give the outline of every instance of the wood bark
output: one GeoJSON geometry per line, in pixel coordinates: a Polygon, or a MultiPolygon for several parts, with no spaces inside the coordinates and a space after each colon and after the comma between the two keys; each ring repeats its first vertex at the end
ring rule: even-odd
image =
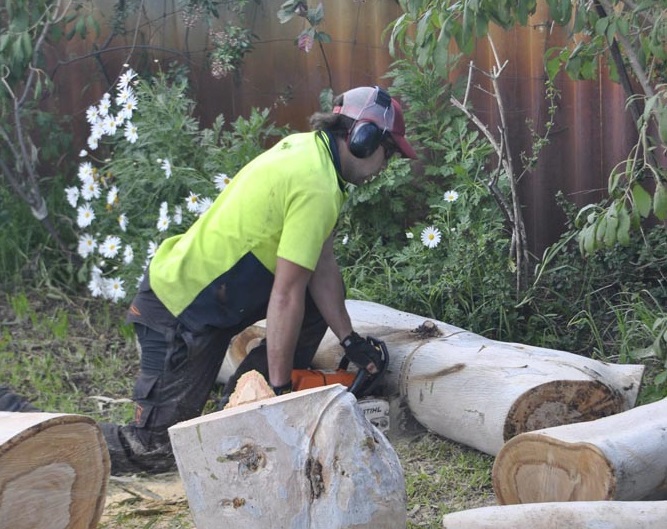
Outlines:
{"type": "Polygon", "coordinates": [[[94,421],[87,417],[69,414],[0,412],[0,529],[91,529],[97,526],[103,511],[110,468],[109,455],[102,435],[94,421]]]}
{"type": "Polygon", "coordinates": [[[403,473],[398,457],[386,438],[365,419],[353,396],[341,384],[322,388],[315,388],[238,406],[175,425],[169,429],[170,438],[193,518],[198,529],[271,529],[282,528],[319,529],[368,528],[405,529],[407,521],[407,501],[403,473]]]}
{"type": "MultiPolygon", "coordinates": [[[[595,419],[624,411],[634,406],[645,366],[609,364],[563,351],[492,340],[451,325],[370,302],[347,300],[346,305],[356,331],[385,341],[389,351],[390,360],[385,379],[384,396],[399,400],[423,426],[436,433],[494,456],[507,440],[521,433],[543,428],[595,419]]],[[[335,335],[328,330],[314,359],[315,368],[335,369],[343,352],[335,335]]],[[[252,329],[251,340],[261,332],[261,323],[252,329]]],[[[242,359],[244,353],[241,346],[233,355],[242,359]]],[[[239,339],[238,346],[250,340],[239,339]]]]}
{"type": "Polygon", "coordinates": [[[497,506],[485,507],[448,514],[443,517],[443,529],[619,529],[657,529],[667,527],[667,501],[636,502],[602,501],[583,501],[581,502],[547,503],[537,503],[521,505],[497,506]]]}
{"type": "MultiPolygon", "coordinates": [[[[667,500],[667,398],[619,414],[589,422],[561,426],[522,434],[509,441],[499,452],[493,466],[493,485],[500,504],[530,503],[560,501],[629,500],[667,500]]],[[[667,516],[663,525],[667,527],[667,516]]]]}

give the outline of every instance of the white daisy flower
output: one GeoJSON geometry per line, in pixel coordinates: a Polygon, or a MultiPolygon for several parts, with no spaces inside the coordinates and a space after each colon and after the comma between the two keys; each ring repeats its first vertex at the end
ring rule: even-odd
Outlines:
{"type": "Polygon", "coordinates": [[[130,68],[124,72],[120,77],[118,83],[118,87],[123,90],[128,88],[132,80],[137,74],[130,68]]]}
{"type": "Polygon", "coordinates": [[[118,187],[114,184],[109,190],[107,196],[107,204],[113,206],[116,201],[117,201],[118,197],[118,187]]]}
{"type": "Polygon", "coordinates": [[[158,231],[162,232],[166,231],[169,227],[170,223],[169,217],[167,216],[160,216],[157,222],[157,227],[158,231]]]}
{"type": "Polygon", "coordinates": [[[88,152],[86,150],[82,149],[79,154],[79,157],[84,157],[88,155],[88,152]]]}
{"type": "Polygon", "coordinates": [[[122,106],[129,98],[129,97],[133,95],[133,91],[132,88],[127,86],[121,87],[120,85],[115,101],[118,106],[122,106]]]}
{"type": "Polygon", "coordinates": [[[161,169],[165,172],[165,176],[168,180],[171,177],[172,173],[172,169],[170,161],[168,159],[164,159],[162,160],[161,161],[161,169]]]}
{"type": "Polygon", "coordinates": [[[182,210],[181,206],[176,206],[174,209],[173,218],[173,222],[174,220],[175,224],[180,225],[182,224],[182,210]]]}
{"type": "Polygon", "coordinates": [[[92,278],[96,278],[98,279],[102,277],[102,270],[97,266],[93,265],[92,269],[91,270],[91,276],[92,278]]]}
{"type": "Polygon", "coordinates": [[[231,182],[231,180],[227,175],[223,173],[220,173],[214,176],[214,183],[217,190],[221,191],[225,189],[227,185],[231,182]]]}
{"type": "Polygon", "coordinates": [[[124,135],[128,142],[133,144],[137,141],[138,137],[138,131],[137,127],[133,123],[128,121],[125,126],[125,130],[124,135]]]}
{"type": "Polygon", "coordinates": [[[459,197],[459,193],[453,190],[449,190],[444,193],[443,200],[447,202],[452,203],[456,201],[459,197]]]}
{"type": "Polygon", "coordinates": [[[166,201],[162,201],[164,202],[161,202],[159,210],[159,216],[162,217],[167,216],[168,212],[168,204],[166,201]]]}
{"type": "Polygon", "coordinates": [[[91,279],[88,284],[88,288],[90,292],[93,297],[101,297],[104,293],[104,279],[99,275],[93,274],[91,274],[91,279]]]}
{"type": "Polygon", "coordinates": [[[79,196],[80,196],[79,189],[74,186],[65,188],[65,191],[68,203],[70,204],[72,208],[76,208],[79,196]]]}
{"type": "Polygon", "coordinates": [[[137,109],[138,103],[136,96],[130,94],[127,100],[123,104],[121,109],[119,113],[123,116],[123,118],[128,120],[132,118],[133,112],[137,109]]]}
{"type": "Polygon", "coordinates": [[[82,258],[86,258],[93,253],[97,246],[97,242],[94,237],[89,234],[84,234],[79,238],[77,252],[82,258]]]}
{"type": "Polygon", "coordinates": [[[101,195],[101,189],[98,182],[91,179],[83,184],[81,187],[81,196],[87,201],[91,201],[93,198],[98,199],[101,195]]]}
{"type": "Polygon", "coordinates": [[[121,114],[123,113],[120,113],[115,116],[115,120],[116,126],[117,128],[122,127],[123,127],[125,121],[125,117],[121,114]]]}
{"type": "Polygon", "coordinates": [[[106,94],[100,102],[97,108],[98,115],[103,117],[107,116],[111,107],[110,94],[106,94]]]}
{"type": "Polygon", "coordinates": [[[186,206],[188,210],[189,211],[195,213],[198,211],[199,195],[194,193],[195,192],[190,192],[189,196],[186,199],[186,206]]]}
{"type": "Polygon", "coordinates": [[[128,219],[126,214],[123,213],[118,216],[118,223],[120,227],[120,229],[124,232],[126,232],[128,224],[128,219]]]}
{"type": "Polygon", "coordinates": [[[104,133],[111,136],[115,135],[117,129],[117,125],[116,120],[114,116],[109,114],[103,119],[103,127],[104,133]]]}
{"type": "Polygon", "coordinates": [[[95,218],[95,214],[90,204],[87,203],[82,205],[77,208],[77,224],[80,228],[84,228],[90,225],[95,218]]]}
{"type": "Polygon", "coordinates": [[[438,229],[433,226],[429,226],[422,231],[421,236],[421,240],[423,244],[429,248],[435,248],[439,243],[441,239],[441,233],[438,229]]]}
{"type": "Polygon", "coordinates": [[[87,139],[87,144],[91,151],[97,150],[98,146],[98,138],[91,136],[87,139]]]}
{"type": "Polygon", "coordinates": [[[104,136],[105,132],[104,121],[102,120],[98,120],[92,125],[91,130],[91,137],[98,140],[102,138],[104,136]]]}
{"type": "Polygon", "coordinates": [[[123,283],[124,281],[119,278],[111,278],[105,281],[105,293],[108,298],[115,302],[119,301],[125,297],[126,293],[123,287],[123,283]]]}
{"type": "Polygon", "coordinates": [[[124,248],[123,255],[123,262],[128,265],[131,264],[134,258],[134,253],[132,247],[128,244],[126,244],[124,248]]]}
{"type": "Polygon", "coordinates": [[[99,253],[107,258],[114,258],[119,253],[121,245],[120,237],[109,235],[99,247],[99,253]]]}
{"type": "Polygon", "coordinates": [[[414,238],[414,234],[411,232],[406,232],[406,234],[405,234],[407,239],[412,239],[414,238]]]}
{"type": "Polygon", "coordinates": [[[98,120],[99,116],[98,109],[95,105],[89,107],[86,111],[86,119],[88,123],[92,125],[93,124],[98,120]]]}
{"type": "Polygon", "coordinates": [[[347,234],[343,237],[342,242],[342,244],[345,245],[347,245],[349,241],[349,236],[347,234]]]}
{"type": "Polygon", "coordinates": [[[82,162],[79,166],[78,173],[78,177],[81,182],[86,182],[93,179],[94,173],[93,167],[91,162],[82,162]]]}
{"type": "Polygon", "coordinates": [[[204,213],[209,209],[213,202],[211,198],[209,197],[204,197],[203,199],[199,200],[198,207],[197,211],[200,216],[204,213]]]}
{"type": "Polygon", "coordinates": [[[149,241],[147,252],[147,256],[150,260],[155,254],[158,248],[158,244],[153,241],[149,241]]]}

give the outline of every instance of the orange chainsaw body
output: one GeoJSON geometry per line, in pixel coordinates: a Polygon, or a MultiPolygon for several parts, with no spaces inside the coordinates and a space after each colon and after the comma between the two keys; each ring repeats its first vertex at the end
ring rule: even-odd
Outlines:
{"type": "Polygon", "coordinates": [[[292,371],[292,380],[293,390],[297,391],[325,386],[338,383],[349,388],[355,380],[356,373],[341,369],[333,370],[296,369],[292,371]]]}

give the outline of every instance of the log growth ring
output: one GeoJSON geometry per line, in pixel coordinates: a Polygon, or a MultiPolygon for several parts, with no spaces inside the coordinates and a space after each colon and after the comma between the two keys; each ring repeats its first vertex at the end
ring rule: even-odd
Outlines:
{"type": "Polygon", "coordinates": [[[586,442],[567,443],[540,433],[526,433],[514,438],[504,445],[495,460],[492,471],[492,480],[494,491],[500,505],[527,503],[583,501],[600,501],[613,499],[617,484],[613,470],[613,466],[597,446],[586,442]]]}
{"type": "Polygon", "coordinates": [[[588,381],[559,380],[546,383],[530,389],[516,399],[509,411],[504,425],[503,438],[507,441],[519,434],[536,430],[567,424],[589,421],[615,414],[623,411],[624,402],[623,397],[619,392],[596,380],[588,381]]]}

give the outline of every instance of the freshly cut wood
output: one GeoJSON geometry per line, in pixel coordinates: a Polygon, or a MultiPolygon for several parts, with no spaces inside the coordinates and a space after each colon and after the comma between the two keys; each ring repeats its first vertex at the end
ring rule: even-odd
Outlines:
{"type": "MultiPolygon", "coordinates": [[[[570,501],[619,500],[667,500],[667,398],[616,415],[589,422],[561,426],[521,434],[509,441],[499,452],[493,466],[493,487],[499,502],[505,504],[570,501]]],[[[662,524],[667,528],[667,517],[662,524]]]]}
{"type": "Polygon", "coordinates": [[[109,455],[102,435],[94,421],[87,417],[69,414],[0,412],[0,529],[81,529],[97,527],[104,507],[106,490],[110,469],[109,455]]]}
{"type": "Polygon", "coordinates": [[[398,457],[386,438],[365,419],[353,396],[340,384],[293,393],[227,409],[171,426],[169,432],[178,468],[184,484],[194,522],[198,529],[247,529],[274,529],[278,527],[308,529],[378,528],[405,529],[407,500],[403,473],[398,457]]]}
{"type": "Polygon", "coordinates": [[[655,529],[667,527],[667,501],[645,502],[597,501],[582,501],[580,502],[548,503],[538,503],[519,505],[493,506],[467,510],[448,514],[443,517],[443,529],[619,529],[655,529]]]}
{"type": "MultiPolygon", "coordinates": [[[[553,426],[591,420],[628,410],[634,406],[645,366],[609,364],[563,351],[492,340],[451,325],[370,302],[348,300],[346,304],[356,332],[383,340],[388,347],[390,360],[386,376],[384,395],[392,399],[400,399],[402,405],[406,405],[416,420],[431,431],[494,456],[505,442],[520,433],[553,426]]],[[[343,353],[337,337],[328,331],[314,359],[315,368],[335,369],[343,353]]]]}
{"type": "Polygon", "coordinates": [[[240,405],[255,402],[276,396],[274,392],[265,379],[259,372],[253,370],[242,375],[239,379],[234,391],[230,397],[229,401],[225,407],[226,410],[240,405]]]}

